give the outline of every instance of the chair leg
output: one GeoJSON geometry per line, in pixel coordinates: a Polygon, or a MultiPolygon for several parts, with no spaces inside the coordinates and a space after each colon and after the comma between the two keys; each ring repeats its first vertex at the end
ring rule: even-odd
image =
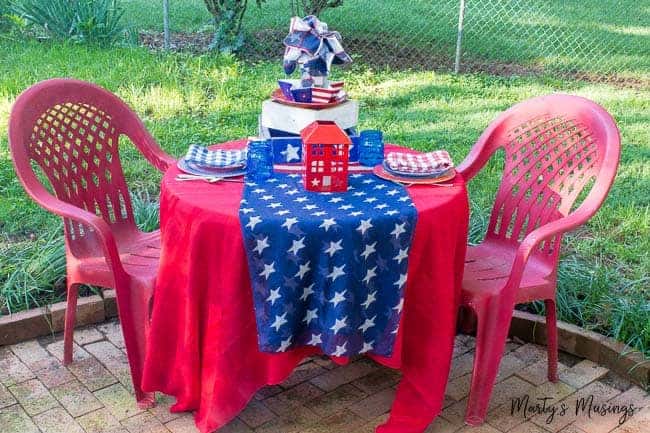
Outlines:
{"type": "Polygon", "coordinates": [[[477,327],[475,356],[470,389],[465,417],[465,423],[471,426],[480,426],[485,420],[492,392],[505,346],[513,309],[497,304],[496,308],[487,308],[477,312],[477,327]]]}
{"type": "Polygon", "coordinates": [[[147,409],[155,406],[155,393],[151,392],[143,392],[141,384],[142,380],[148,330],[148,323],[149,297],[145,294],[143,289],[131,287],[129,291],[122,290],[117,286],[117,297],[119,316],[127,353],[136,400],[140,409],[147,409]]]}
{"type": "Polygon", "coordinates": [[[554,383],[559,381],[558,373],[558,336],[556,310],[556,303],[554,299],[545,300],[546,314],[547,344],[548,368],[548,380],[554,383]]]}
{"type": "Polygon", "coordinates": [[[63,364],[68,365],[72,363],[73,357],[73,337],[75,325],[78,290],[78,284],[74,283],[69,283],[67,286],[67,302],[64,326],[64,353],[63,364]]]}

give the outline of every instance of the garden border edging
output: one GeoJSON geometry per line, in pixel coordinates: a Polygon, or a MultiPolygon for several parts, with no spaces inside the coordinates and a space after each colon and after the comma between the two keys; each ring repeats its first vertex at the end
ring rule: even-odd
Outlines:
{"type": "MultiPolygon", "coordinates": [[[[562,321],[557,321],[558,333],[558,343],[559,349],[570,354],[590,360],[611,370],[645,389],[650,388],[650,359],[646,358],[642,353],[631,348],[627,345],[612,338],[562,321]]],[[[523,311],[515,310],[510,327],[510,336],[518,338],[524,341],[541,345],[546,345],[546,328],[545,317],[523,311]]]]}
{"type": "MultiPolygon", "coordinates": [[[[637,351],[632,351],[629,346],[601,334],[583,329],[575,325],[558,321],[558,343],[561,350],[602,365],[646,389],[650,386],[650,359],[645,358],[643,354],[637,351]]],[[[0,317],[0,346],[8,345],[51,334],[63,330],[66,305],[66,301],[0,317]]],[[[94,295],[87,297],[80,297],[77,304],[76,327],[99,323],[118,316],[115,290],[103,290],[103,296],[94,295]]],[[[546,330],[545,317],[521,311],[515,309],[510,328],[510,336],[531,343],[546,345],[546,330]]]]}
{"type": "MultiPolygon", "coordinates": [[[[67,303],[63,301],[58,303],[11,314],[0,317],[0,346],[13,344],[63,331],[67,303]]],[[[118,317],[115,290],[102,290],[102,296],[96,295],[85,297],[79,297],[77,301],[76,327],[80,327],[103,322],[111,318],[118,317]]]]}

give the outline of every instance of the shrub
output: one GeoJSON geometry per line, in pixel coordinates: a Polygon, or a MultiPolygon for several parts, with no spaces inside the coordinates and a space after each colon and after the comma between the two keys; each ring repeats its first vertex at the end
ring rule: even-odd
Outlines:
{"type": "Polygon", "coordinates": [[[340,6],[343,4],[343,0],[291,0],[292,11],[294,15],[300,15],[301,10],[304,15],[314,15],[318,16],[324,9],[331,8],[335,8],[340,6]]]}
{"type": "MultiPolygon", "coordinates": [[[[231,53],[240,49],[243,44],[242,22],[248,4],[248,0],[204,0],[206,6],[208,10],[213,16],[215,30],[215,34],[209,49],[215,49],[225,53],[231,53]]],[[[256,0],[258,7],[266,0],[256,0]]]]}
{"type": "Polygon", "coordinates": [[[59,39],[68,39],[79,42],[94,43],[104,45],[112,44],[124,38],[127,30],[121,21],[124,11],[119,5],[118,0],[18,0],[13,7],[14,12],[19,15],[29,24],[36,26],[48,37],[59,39]]]}

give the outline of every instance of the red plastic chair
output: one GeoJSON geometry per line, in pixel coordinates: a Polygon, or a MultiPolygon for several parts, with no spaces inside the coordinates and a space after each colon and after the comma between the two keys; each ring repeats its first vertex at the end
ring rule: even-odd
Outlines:
{"type": "Polygon", "coordinates": [[[500,115],[484,132],[458,170],[466,180],[472,179],[498,149],[503,149],[505,159],[503,176],[496,197],[485,239],[480,245],[468,247],[462,293],[462,305],[475,313],[477,322],[476,350],[470,391],[465,418],[467,425],[480,425],[484,421],[506,341],[515,304],[545,300],[548,344],[548,379],[554,382],[558,380],[557,364],[556,292],[557,268],[562,234],[583,224],[598,210],[606,197],[615,177],[620,157],[620,135],[613,118],[600,106],[584,98],[568,95],[557,94],[531,99],[514,106],[500,115]],[[572,210],[576,198],[591,179],[595,181],[589,193],[577,209],[572,210]]]}
{"type": "Polygon", "coordinates": [[[96,85],[71,79],[52,79],[34,85],[19,96],[11,112],[9,128],[9,142],[17,175],[27,192],[39,205],[63,218],[67,261],[67,304],[64,335],[64,365],[72,363],[72,341],[79,283],[115,288],[120,319],[137,400],[141,406],[153,405],[153,395],[144,393],[139,386],[144,358],[149,308],[157,272],[160,250],[160,232],[143,233],[136,227],[130,198],[119,158],[118,145],[120,136],[126,135],[150,163],[162,172],[175,161],[163,152],[137,116],[121,99],[96,85]],[[37,164],[48,179],[53,195],[41,182],[34,171],[32,161],[37,164]]]}

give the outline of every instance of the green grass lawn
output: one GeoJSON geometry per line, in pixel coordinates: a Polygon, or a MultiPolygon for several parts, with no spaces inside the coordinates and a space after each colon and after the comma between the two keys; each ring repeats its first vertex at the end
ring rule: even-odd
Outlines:
{"type": "MultiPolygon", "coordinates": [[[[560,90],[588,97],[604,105],[615,116],[622,133],[624,145],[621,166],[614,188],[601,211],[587,225],[565,238],[558,296],[562,319],[601,331],[650,354],[650,146],[650,89],[621,89],[609,85],[560,80],[547,77],[497,77],[485,75],[456,75],[421,71],[395,71],[369,68],[358,61],[351,69],[334,73],[347,82],[351,95],[361,101],[361,128],[381,128],[389,141],[422,150],[447,148],[458,164],[485,127],[501,111],[523,99],[560,90]]],[[[218,142],[254,134],[261,103],[275,87],[275,80],[282,75],[279,61],[245,64],[229,58],[206,55],[158,53],[135,47],[105,49],[60,43],[43,43],[0,38],[0,153],[0,315],[60,299],[65,264],[62,253],[61,225],[56,218],[34,205],[24,193],[13,172],[7,145],[7,122],[12,102],[23,89],[40,80],[58,76],[74,77],[95,82],[118,94],[137,111],[165,150],[176,157],[183,154],[189,144],[218,142]]],[[[139,224],[151,229],[157,225],[157,195],[160,176],[129,146],[122,147],[122,159],[135,202],[139,224]]],[[[470,186],[473,213],[471,240],[480,241],[500,175],[501,161],[496,157],[470,186]]],[[[210,20],[200,0],[172,1],[172,24],[176,30],[200,31],[210,20]]],[[[249,31],[286,23],[289,13],[288,3],[272,0],[261,11],[252,6],[249,12],[249,31]]],[[[158,29],[161,21],[160,9],[145,0],[127,0],[128,19],[142,29],[158,29]]],[[[328,11],[324,17],[345,31],[353,31],[350,12],[362,17],[364,1],[350,1],[339,11],[328,11]]],[[[593,15],[590,24],[595,28],[615,28],[633,34],[634,21],[598,21],[593,15]]],[[[564,3],[565,13],[587,14],[572,1],[564,3]]],[[[648,71],[646,54],[640,53],[634,67],[648,71]]],[[[508,35],[492,35],[496,42],[508,44],[508,35]]],[[[551,23],[561,21],[562,15],[540,17],[551,23]]],[[[608,16],[595,1],[592,10],[608,16]]],[[[362,20],[357,30],[372,24],[362,20]]],[[[648,15],[648,9],[629,19],[648,15]]],[[[523,48],[519,61],[528,56],[523,48]]]]}

